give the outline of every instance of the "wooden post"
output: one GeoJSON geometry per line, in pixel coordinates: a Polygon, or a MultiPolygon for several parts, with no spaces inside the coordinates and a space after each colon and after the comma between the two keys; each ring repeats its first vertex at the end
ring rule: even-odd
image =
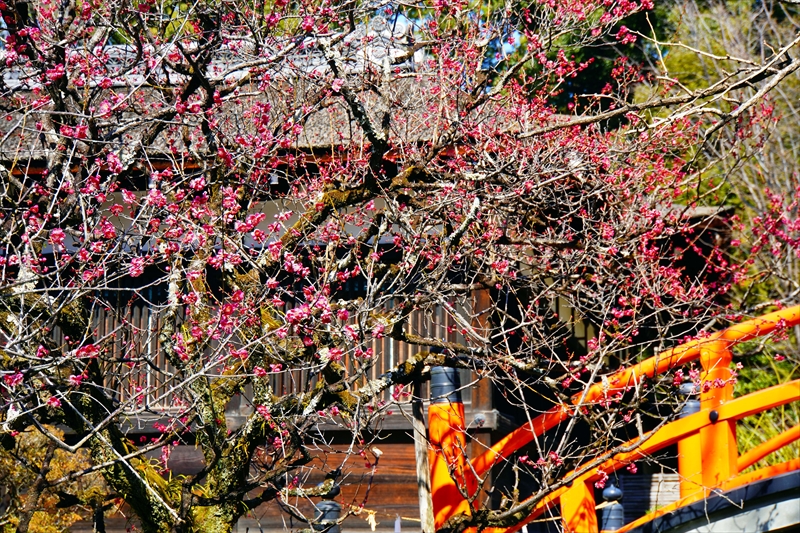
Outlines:
{"type": "MultiPolygon", "coordinates": [[[[683,438],[677,443],[678,451],[678,471],[680,478],[680,493],[681,499],[702,490],[703,485],[703,470],[701,450],[701,436],[697,433],[683,438]]],[[[681,387],[681,393],[688,398],[680,416],[682,418],[700,411],[700,402],[697,398],[696,386],[691,383],[684,383],[681,387]]]]}
{"type": "Polygon", "coordinates": [[[703,379],[701,383],[700,400],[701,410],[708,412],[712,425],[700,430],[700,438],[703,472],[703,486],[708,491],[738,474],[737,462],[738,456],[736,437],[736,420],[716,423],[717,410],[720,406],[733,398],[733,387],[729,366],[732,360],[728,341],[718,341],[705,342],[701,347],[700,360],[704,370],[703,379]]]}
{"type": "Polygon", "coordinates": [[[428,456],[428,446],[427,431],[424,418],[421,381],[414,384],[412,407],[412,421],[417,472],[417,479],[421,526],[421,533],[434,533],[435,529],[432,498],[431,500],[430,471],[428,456]]]}
{"type": "Polygon", "coordinates": [[[469,503],[459,488],[464,488],[468,494],[475,494],[475,484],[473,476],[466,477],[466,446],[464,412],[464,406],[460,397],[457,370],[449,368],[436,367],[432,369],[431,386],[431,402],[429,406],[429,440],[432,448],[429,454],[431,477],[431,487],[435,529],[440,529],[449,518],[461,514],[469,514],[470,509],[469,503]]]}
{"type": "Polygon", "coordinates": [[[560,502],[563,526],[565,533],[598,533],[599,529],[593,488],[591,482],[583,482],[576,480],[560,497],[560,502]]]}

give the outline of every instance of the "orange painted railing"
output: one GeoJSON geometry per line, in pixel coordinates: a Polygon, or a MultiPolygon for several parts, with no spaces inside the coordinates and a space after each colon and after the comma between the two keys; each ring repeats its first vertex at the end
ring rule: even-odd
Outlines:
{"type": "MultiPolygon", "coordinates": [[[[800,323],[800,305],[740,323],[704,338],[694,340],[620,371],[573,398],[570,404],[558,405],[512,432],[475,459],[452,458],[450,462],[458,465],[459,483],[467,494],[474,494],[478,479],[496,464],[571,416],[580,407],[603,401],[634,386],[645,377],[651,378],[679,366],[699,359],[703,370],[701,381],[715,386],[700,386],[700,411],[665,425],[642,443],[630,442],[627,446],[634,451],[618,454],[611,459],[582,473],[571,472],[566,479],[574,477],[571,484],[553,491],[534,505],[527,519],[511,528],[495,529],[491,533],[511,533],[560,502],[564,530],[576,533],[597,533],[598,527],[593,485],[601,476],[600,472],[607,474],[672,444],[679,444],[679,469],[682,499],[652,515],[648,519],[707,497],[713,489],[727,490],[766,476],[800,468],[800,459],[743,476],[739,473],[767,455],[800,438],[800,427],[793,428],[738,457],[736,439],[736,421],[744,417],[800,399],[800,379],[734,399],[731,368],[732,346],[800,323]]],[[[455,482],[450,469],[438,468],[431,472],[436,529],[457,514],[470,512],[462,493],[451,491],[455,482]],[[459,495],[460,500],[437,505],[437,490],[459,495]]],[[[430,431],[436,438],[455,441],[463,438],[463,425],[440,422],[447,419],[430,417],[430,431]]],[[[630,524],[621,529],[620,533],[635,525],[630,524]]]]}

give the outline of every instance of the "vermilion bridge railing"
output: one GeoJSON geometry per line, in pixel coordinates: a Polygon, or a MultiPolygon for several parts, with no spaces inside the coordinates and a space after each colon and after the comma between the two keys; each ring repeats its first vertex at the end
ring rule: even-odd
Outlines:
{"type": "Polygon", "coordinates": [[[593,484],[606,475],[672,444],[677,444],[681,499],[617,530],[621,533],[664,514],[703,499],[714,490],[726,491],[757,480],[800,469],[800,458],[742,475],[744,470],[772,452],[800,438],[800,426],[796,426],[739,456],[736,441],[736,423],[739,419],[800,399],[800,379],[733,399],[733,382],[731,378],[732,346],[800,323],[800,306],[795,306],[734,325],[724,330],[679,346],[618,372],[575,397],[570,404],[558,405],[512,432],[469,463],[463,453],[465,446],[464,406],[456,402],[431,403],[429,414],[429,438],[433,449],[430,454],[431,485],[435,524],[437,530],[451,517],[471,511],[458,486],[466,487],[468,493],[474,494],[477,489],[477,478],[487,473],[490,468],[571,416],[580,407],[603,401],[641,381],[698,359],[702,367],[699,412],[666,424],[641,443],[632,441],[623,449],[633,450],[617,454],[601,464],[582,472],[580,468],[565,477],[573,481],[553,491],[537,502],[525,520],[509,528],[492,528],[491,533],[511,533],[558,504],[564,531],[578,533],[595,533],[599,530],[593,484]],[[715,383],[717,386],[703,387],[701,383],[715,383]]]}

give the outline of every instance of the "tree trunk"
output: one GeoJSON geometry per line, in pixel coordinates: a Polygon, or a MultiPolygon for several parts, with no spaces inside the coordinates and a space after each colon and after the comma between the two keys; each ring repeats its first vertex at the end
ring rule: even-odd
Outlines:
{"type": "Polygon", "coordinates": [[[38,509],[39,498],[46,484],[46,476],[50,469],[50,464],[55,451],[55,444],[51,441],[48,446],[38,474],[31,488],[26,496],[25,504],[21,511],[21,514],[17,528],[17,533],[27,533],[33,513],[38,509]]]}
{"type": "Polygon", "coordinates": [[[190,510],[190,522],[185,529],[179,529],[188,533],[200,532],[207,533],[232,533],[234,527],[240,516],[237,512],[233,504],[228,503],[219,505],[201,506],[197,505],[190,510]]]}

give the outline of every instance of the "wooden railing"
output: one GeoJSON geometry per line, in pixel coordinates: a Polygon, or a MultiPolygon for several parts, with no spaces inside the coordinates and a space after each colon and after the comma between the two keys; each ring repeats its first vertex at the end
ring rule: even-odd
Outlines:
{"type": "MultiPolygon", "coordinates": [[[[169,363],[159,340],[162,322],[158,306],[140,300],[131,305],[114,308],[97,308],[92,315],[93,336],[104,348],[103,366],[106,384],[126,411],[137,413],[144,408],[155,413],[168,413],[176,409],[175,397],[181,392],[181,377],[173,374],[175,370],[169,363]]],[[[415,311],[408,317],[407,330],[415,335],[455,342],[463,342],[463,337],[457,330],[455,321],[442,307],[429,312],[415,311]]],[[[385,337],[371,340],[370,346],[376,360],[365,379],[373,379],[429,347],[408,345],[385,337]]],[[[316,378],[306,369],[289,369],[271,375],[271,385],[276,394],[283,395],[306,391],[312,389],[316,378]]],[[[464,403],[471,404],[471,389],[466,387],[463,391],[464,403]]],[[[64,343],[63,335],[57,330],[54,337],[57,344],[64,343]]],[[[386,390],[383,400],[392,401],[392,390],[386,390]]],[[[283,311],[291,309],[292,305],[288,302],[283,311]]],[[[469,382],[465,375],[464,382],[469,382]]],[[[427,394],[426,388],[421,393],[427,394]]]]}

